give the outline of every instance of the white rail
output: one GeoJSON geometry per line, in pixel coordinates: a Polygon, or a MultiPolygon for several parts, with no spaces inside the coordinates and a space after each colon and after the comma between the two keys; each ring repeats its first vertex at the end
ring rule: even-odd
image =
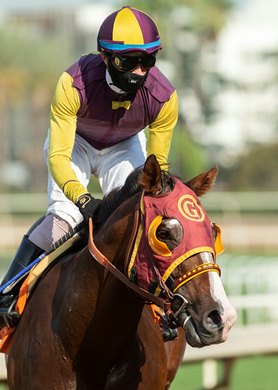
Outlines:
{"type": "MultiPolygon", "coordinates": [[[[207,211],[220,211],[229,213],[245,211],[264,212],[269,211],[278,212],[278,192],[271,191],[251,192],[238,192],[216,191],[213,190],[202,198],[202,202],[207,211]]],[[[40,213],[44,210],[47,204],[47,193],[2,193],[0,196],[0,214],[14,213],[21,212],[32,213],[36,212],[40,213]]],[[[99,192],[92,195],[99,198],[103,196],[99,192]]]]}
{"type": "Polygon", "coordinates": [[[2,353],[0,353],[0,381],[6,380],[7,376],[6,365],[5,359],[5,355],[2,353]]]}
{"type": "Polygon", "coordinates": [[[207,347],[200,349],[192,348],[188,346],[184,355],[183,362],[201,362],[210,359],[217,359],[245,357],[255,355],[260,355],[278,353],[278,323],[274,323],[272,324],[256,325],[238,326],[231,330],[228,340],[224,343],[207,347]]]}

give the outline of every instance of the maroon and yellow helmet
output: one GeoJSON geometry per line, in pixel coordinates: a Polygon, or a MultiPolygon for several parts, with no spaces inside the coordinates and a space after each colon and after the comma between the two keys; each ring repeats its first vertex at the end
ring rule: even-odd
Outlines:
{"type": "Polygon", "coordinates": [[[139,51],[150,54],[155,52],[161,48],[160,38],[158,29],[155,23],[151,17],[145,13],[129,6],[126,6],[113,13],[106,18],[100,27],[97,40],[98,44],[98,51],[102,52],[119,53],[125,53],[135,51],[139,51]]]}

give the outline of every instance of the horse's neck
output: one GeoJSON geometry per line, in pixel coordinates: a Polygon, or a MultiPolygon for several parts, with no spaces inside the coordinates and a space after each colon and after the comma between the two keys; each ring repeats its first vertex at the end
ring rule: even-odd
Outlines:
{"type": "Polygon", "coordinates": [[[94,239],[97,247],[108,259],[112,263],[122,270],[124,267],[124,260],[129,249],[129,245],[132,235],[139,206],[140,193],[138,193],[122,204],[106,221],[99,229],[94,239]]]}
{"type": "MultiPolygon", "coordinates": [[[[97,344],[99,350],[105,351],[107,355],[107,345],[109,345],[109,353],[114,354],[118,354],[123,345],[127,345],[132,336],[135,336],[143,307],[143,302],[137,297],[120,281],[108,271],[100,266],[88,253],[84,261],[88,272],[86,276],[87,280],[93,280],[93,284],[90,288],[91,302],[90,306],[91,314],[91,320],[88,325],[89,329],[86,333],[83,353],[86,353],[86,345],[97,344]],[[90,261],[94,263],[91,266],[90,261]]],[[[124,203],[117,213],[114,213],[98,231],[95,238],[95,243],[98,249],[119,269],[123,270],[128,245],[132,234],[134,221],[134,211],[140,195],[131,200],[124,203]]]]}
{"type": "MultiPolygon", "coordinates": [[[[72,356],[79,352],[82,356],[88,356],[90,345],[97,345],[96,351],[104,351],[103,360],[108,353],[114,356],[120,353],[120,349],[135,335],[138,323],[140,319],[143,306],[143,302],[130,292],[126,286],[98,263],[86,248],[71,258],[67,259],[57,267],[57,284],[60,274],[61,278],[56,293],[57,298],[54,304],[54,310],[61,314],[57,322],[55,332],[59,334],[68,353],[72,356]],[[84,340],[80,347],[80,339],[84,340]],[[67,310],[70,306],[71,311],[67,310]],[[63,272],[59,271],[61,267],[63,272]]],[[[124,267],[125,253],[132,229],[134,209],[136,202],[129,203],[119,215],[111,216],[97,233],[95,239],[95,243],[99,250],[113,263],[120,269],[124,267]]],[[[51,278],[48,283],[52,283],[51,278]]]]}

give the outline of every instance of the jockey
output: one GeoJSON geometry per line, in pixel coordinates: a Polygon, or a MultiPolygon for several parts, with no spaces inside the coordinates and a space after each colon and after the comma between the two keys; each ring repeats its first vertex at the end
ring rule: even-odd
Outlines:
{"type": "MultiPolygon", "coordinates": [[[[106,17],[100,28],[97,40],[99,54],[88,54],[83,56],[63,73],[58,82],[51,106],[51,122],[44,148],[49,173],[48,186],[48,207],[45,219],[25,235],[5,277],[2,282],[2,286],[68,232],[82,221],[95,216],[100,200],[93,198],[87,188],[91,175],[97,176],[103,193],[106,194],[116,187],[123,185],[127,177],[135,168],[144,164],[147,154],[155,154],[160,164],[166,164],[173,131],[178,115],[178,103],[176,90],[155,65],[157,53],[161,49],[160,36],[156,25],[150,16],[132,7],[126,6],[106,17]],[[143,129],[148,126],[149,130],[148,147],[143,129]]],[[[14,310],[14,303],[20,287],[18,282],[10,292],[0,294],[0,329],[4,326],[13,326],[17,320],[17,314],[14,310]]]]}

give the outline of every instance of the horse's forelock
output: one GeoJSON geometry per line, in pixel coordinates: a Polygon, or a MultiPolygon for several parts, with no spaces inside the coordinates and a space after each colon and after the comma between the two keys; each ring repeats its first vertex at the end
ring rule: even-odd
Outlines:
{"type": "Polygon", "coordinates": [[[162,193],[168,192],[173,190],[174,186],[174,182],[173,177],[175,177],[175,176],[170,174],[170,173],[166,171],[162,171],[161,179],[162,183],[162,193]]]}

